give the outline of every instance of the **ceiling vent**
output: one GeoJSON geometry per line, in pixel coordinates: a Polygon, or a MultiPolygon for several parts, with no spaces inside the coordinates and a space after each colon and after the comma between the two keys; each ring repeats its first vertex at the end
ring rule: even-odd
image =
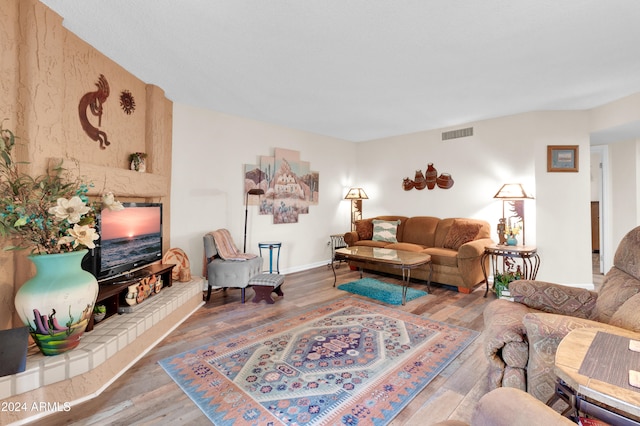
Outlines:
{"type": "Polygon", "coordinates": [[[442,134],[442,141],[447,140],[465,137],[473,136],[473,127],[468,127],[470,128],[467,128],[455,130],[444,132],[442,134]]]}

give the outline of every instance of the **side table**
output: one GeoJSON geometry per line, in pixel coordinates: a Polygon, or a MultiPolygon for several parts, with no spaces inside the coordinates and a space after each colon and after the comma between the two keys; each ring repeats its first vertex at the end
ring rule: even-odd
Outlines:
{"type": "MultiPolygon", "coordinates": [[[[338,249],[348,247],[344,239],[344,234],[331,234],[330,237],[330,241],[329,243],[331,247],[331,258],[328,267],[333,267],[334,262],[340,262],[345,261],[343,260],[336,259],[336,250],[338,249]]],[[[338,267],[341,265],[338,263],[338,267]]]]}
{"type": "Polygon", "coordinates": [[[547,402],[548,406],[560,398],[569,404],[569,411],[588,414],[612,425],[640,425],[640,388],[632,387],[628,381],[628,372],[631,368],[637,371],[640,359],[640,353],[629,350],[629,340],[640,340],[640,334],[625,329],[608,327],[603,329],[591,328],[575,329],[565,336],[558,346],[555,357],[555,373],[558,379],[556,386],[556,394],[547,402]]]}
{"type": "Polygon", "coordinates": [[[275,241],[270,241],[266,242],[258,242],[260,257],[262,257],[262,249],[269,249],[269,274],[273,273],[273,250],[275,249],[277,250],[276,265],[276,273],[278,274],[280,273],[279,268],[279,263],[280,251],[282,243],[275,241]]]}
{"type": "Polygon", "coordinates": [[[488,256],[490,260],[490,267],[494,275],[498,270],[498,259],[501,258],[502,262],[501,270],[504,272],[507,259],[520,259],[522,268],[521,269],[522,279],[535,279],[539,268],[540,260],[536,247],[523,245],[512,246],[495,244],[486,247],[481,259],[481,265],[483,272],[486,285],[486,290],[484,296],[485,298],[489,292],[488,273],[486,266],[486,260],[488,256]]]}

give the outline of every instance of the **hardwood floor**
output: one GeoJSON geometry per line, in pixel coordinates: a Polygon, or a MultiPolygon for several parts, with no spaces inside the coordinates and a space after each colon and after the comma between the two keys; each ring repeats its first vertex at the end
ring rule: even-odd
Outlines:
{"type": "MultiPolygon", "coordinates": [[[[349,294],[333,287],[333,275],[330,268],[326,266],[287,275],[283,289],[285,296],[272,305],[252,303],[253,291],[247,290],[247,303],[240,304],[240,291],[236,289],[214,292],[210,301],[195,313],[96,398],[71,408],[68,413],[59,413],[37,421],[38,425],[145,425],[174,424],[206,425],[210,423],[200,410],[173,381],[157,363],[161,359],[213,341],[222,336],[231,335],[289,315],[299,309],[339,298],[349,294]]],[[[430,425],[446,419],[469,420],[477,401],[487,390],[486,368],[487,362],[483,352],[483,340],[481,335],[414,399],[393,421],[391,425],[430,425]]],[[[433,285],[429,295],[409,302],[397,308],[423,316],[480,331],[484,328],[482,313],[487,303],[496,297],[492,294],[484,298],[484,285],[479,286],[470,294],[464,295],[449,287],[433,285]]],[[[339,284],[359,278],[358,273],[343,265],[336,270],[339,284]]],[[[425,289],[425,282],[414,282],[411,287],[425,289]]],[[[384,276],[386,282],[399,282],[396,278],[384,276]]],[[[366,271],[364,276],[374,276],[366,271]]]]}

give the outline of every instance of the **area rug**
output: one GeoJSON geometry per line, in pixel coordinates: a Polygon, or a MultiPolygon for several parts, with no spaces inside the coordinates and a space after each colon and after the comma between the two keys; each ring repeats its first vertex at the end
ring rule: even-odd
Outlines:
{"type": "Polygon", "coordinates": [[[352,297],[346,297],[210,344],[158,361],[162,367],[215,425],[386,425],[434,378],[478,336],[479,332],[437,321],[352,297]]]}
{"type": "MultiPolygon", "coordinates": [[[[371,278],[363,278],[356,281],[343,284],[338,286],[338,289],[363,296],[372,299],[378,300],[389,304],[398,305],[402,305],[402,286],[398,284],[390,284],[371,278]]],[[[427,295],[427,292],[409,287],[407,290],[406,301],[408,301],[427,295]]]]}

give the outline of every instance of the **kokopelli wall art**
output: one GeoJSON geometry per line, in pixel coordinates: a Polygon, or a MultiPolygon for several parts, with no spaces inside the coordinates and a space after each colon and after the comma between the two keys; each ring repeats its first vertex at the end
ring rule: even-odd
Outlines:
{"type": "Polygon", "coordinates": [[[245,179],[244,194],[253,189],[259,188],[264,191],[264,195],[256,196],[249,196],[248,204],[259,205],[259,213],[273,215],[274,224],[297,223],[299,214],[309,214],[309,206],[318,204],[319,186],[319,172],[310,171],[310,162],[300,161],[300,152],[276,148],[274,156],[260,156],[260,165],[245,165],[244,174],[245,179]]]}

